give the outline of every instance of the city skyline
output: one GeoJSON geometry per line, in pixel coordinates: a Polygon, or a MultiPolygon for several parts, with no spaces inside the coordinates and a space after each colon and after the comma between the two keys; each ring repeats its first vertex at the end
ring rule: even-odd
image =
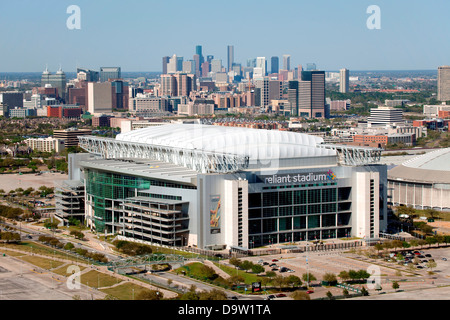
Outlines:
{"type": "Polygon", "coordinates": [[[373,2],[349,0],[345,4],[322,0],[314,2],[285,0],[275,6],[273,2],[248,0],[243,3],[234,1],[228,3],[239,15],[223,9],[218,2],[209,2],[197,0],[195,5],[173,0],[164,2],[135,0],[124,3],[99,0],[94,3],[83,0],[76,1],[81,13],[81,30],[69,30],[65,24],[70,15],[66,11],[71,2],[50,0],[43,2],[24,0],[19,3],[1,2],[0,7],[0,24],[2,35],[0,42],[5,49],[2,55],[4,63],[0,64],[0,72],[41,72],[47,64],[50,70],[57,70],[60,65],[64,71],[74,70],[78,67],[97,69],[101,66],[121,66],[124,71],[142,71],[161,72],[161,57],[175,55],[192,60],[198,44],[202,46],[204,56],[211,55],[227,64],[227,46],[232,45],[234,49],[234,62],[244,64],[249,58],[264,57],[268,60],[275,56],[291,55],[291,66],[315,62],[320,70],[338,70],[345,67],[351,70],[431,70],[450,63],[446,53],[450,47],[446,31],[450,25],[445,16],[450,4],[442,0],[426,3],[422,1],[376,1],[381,11],[381,30],[371,30],[365,25],[370,16],[366,11],[373,2]],[[182,28],[183,24],[188,24],[190,28],[182,28]],[[274,24],[274,19],[280,23],[274,24]]]}

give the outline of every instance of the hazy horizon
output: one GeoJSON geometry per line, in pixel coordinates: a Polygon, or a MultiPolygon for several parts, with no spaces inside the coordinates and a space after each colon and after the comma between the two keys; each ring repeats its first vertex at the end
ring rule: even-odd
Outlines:
{"type": "Polygon", "coordinates": [[[316,63],[319,70],[337,70],[344,68],[351,70],[437,70],[438,66],[450,64],[450,33],[450,21],[447,17],[450,7],[450,2],[446,0],[435,0],[431,2],[420,0],[349,0],[345,1],[321,0],[314,1],[298,0],[247,0],[243,1],[231,0],[225,3],[217,1],[195,0],[190,2],[178,0],[138,0],[122,1],[100,0],[93,1],[81,0],[74,1],[64,0],[0,1],[0,43],[2,47],[0,66],[1,72],[42,72],[47,65],[50,71],[56,72],[61,66],[64,71],[76,70],[77,66],[96,70],[101,66],[121,66],[123,70],[153,70],[145,72],[160,72],[162,68],[162,56],[180,55],[186,60],[193,59],[196,44],[203,46],[203,56],[211,55],[227,64],[227,45],[234,45],[234,61],[246,67],[247,60],[260,56],[267,58],[270,71],[270,57],[279,56],[281,68],[283,54],[291,54],[291,68],[308,63],[316,63]],[[80,8],[80,30],[70,30],[66,25],[71,15],[66,9],[74,4],[80,8]],[[368,29],[367,23],[371,16],[366,10],[375,3],[380,9],[380,29],[368,29]]]}

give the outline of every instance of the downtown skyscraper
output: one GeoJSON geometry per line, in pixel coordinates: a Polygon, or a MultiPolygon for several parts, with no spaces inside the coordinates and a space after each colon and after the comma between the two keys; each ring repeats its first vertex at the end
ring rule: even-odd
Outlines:
{"type": "Polygon", "coordinates": [[[229,73],[232,69],[234,61],[234,46],[230,45],[227,48],[227,63],[228,61],[227,70],[229,73]]]}
{"type": "Polygon", "coordinates": [[[450,101],[450,66],[440,66],[438,69],[438,91],[437,100],[441,101],[442,102],[450,101]]]}
{"type": "Polygon", "coordinates": [[[323,118],[327,117],[325,97],[325,72],[316,70],[314,71],[301,71],[301,80],[299,81],[298,104],[298,115],[302,117],[313,118],[323,118]]]}
{"type": "Polygon", "coordinates": [[[349,91],[349,70],[344,68],[340,70],[340,92],[343,93],[348,93],[349,91]]]}

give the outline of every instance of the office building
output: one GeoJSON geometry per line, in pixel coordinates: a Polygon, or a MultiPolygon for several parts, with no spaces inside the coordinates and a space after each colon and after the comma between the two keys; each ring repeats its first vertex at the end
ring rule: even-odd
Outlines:
{"type": "Polygon", "coordinates": [[[129,111],[139,116],[143,116],[145,117],[158,115],[165,114],[171,111],[169,105],[169,99],[165,97],[157,97],[152,95],[146,94],[137,94],[137,96],[130,99],[129,111]]]}
{"type": "Polygon", "coordinates": [[[197,54],[195,57],[194,55],[194,60],[188,60],[183,62],[183,68],[182,72],[184,73],[195,74],[199,73],[199,69],[197,69],[197,64],[199,61],[199,57],[197,54]]]}
{"type": "Polygon", "coordinates": [[[346,237],[357,237],[368,240],[375,239],[387,228],[387,166],[374,164],[369,165],[372,149],[360,154],[357,148],[345,160],[338,156],[339,150],[322,147],[323,138],[285,131],[188,124],[171,124],[127,132],[117,136],[115,140],[107,140],[111,145],[107,152],[102,146],[103,137],[80,137],[80,146],[91,154],[100,154],[101,158],[79,160],[86,188],[85,219],[88,226],[99,233],[118,234],[119,239],[171,246],[189,246],[204,249],[217,249],[252,248],[294,241],[336,239],[346,237]]]}
{"type": "Polygon", "coordinates": [[[0,115],[2,115],[6,117],[9,117],[9,110],[12,109],[17,108],[15,107],[22,108],[24,105],[23,98],[24,96],[22,92],[18,92],[13,91],[9,92],[0,92],[0,104],[1,110],[0,108],[1,113],[0,115]]]}
{"type": "Polygon", "coordinates": [[[260,78],[256,78],[254,81],[255,87],[255,96],[257,91],[258,93],[259,99],[255,99],[255,104],[256,106],[267,107],[270,105],[269,94],[269,84],[270,82],[268,77],[264,77],[260,78]]]}
{"type": "Polygon", "coordinates": [[[36,151],[52,153],[54,151],[58,153],[64,150],[64,140],[52,138],[53,137],[49,137],[47,138],[31,138],[27,139],[24,141],[27,145],[29,147],[33,150],[36,151]]]}
{"type": "Polygon", "coordinates": [[[283,69],[289,71],[291,70],[291,65],[290,67],[291,61],[291,56],[289,55],[283,55],[283,69]]]}
{"type": "Polygon", "coordinates": [[[227,48],[227,60],[228,64],[227,66],[227,70],[229,73],[232,69],[232,68],[234,61],[234,46],[230,45],[227,48]]]}
{"type": "Polygon", "coordinates": [[[211,61],[211,72],[216,72],[214,73],[222,72],[222,60],[218,59],[215,59],[211,61]]]}
{"type": "Polygon", "coordinates": [[[404,124],[403,115],[403,111],[398,108],[379,106],[378,108],[374,108],[370,109],[370,115],[367,120],[369,126],[388,126],[398,124],[404,124]]]}
{"type": "Polygon", "coordinates": [[[33,108],[17,107],[13,107],[15,108],[9,108],[8,112],[9,116],[9,118],[24,118],[37,115],[37,110],[33,108]]]}
{"type": "Polygon", "coordinates": [[[256,60],[256,66],[254,69],[254,77],[263,77],[267,75],[267,62],[265,57],[257,57],[256,60]]]}
{"type": "Polygon", "coordinates": [[[169,58],[169,61],[167,65],[167,74],[172,74],[177,72],[178,60],[177,56],[174,54],[173,56],[169,58]]]}
{"type": "Polygon", "coordinates": [[[96,114],[111,113],[113,110],[113,103],[112,82],[100,82],[96,83],[90,82],[87,86],[87,103],[88,101],[87,109],[90,114],[96,114]]]}
{"type": "Polygon", "coordinates": [[[46,116],[49,117],[56,117],[62,119],[80,119],[82,112],[83,111],[81,107],[77,105],[48,105],[47,107],[46,105],[47,112],[46,116]]]}
{"type": "Polygon", "coordinates": [[[288,82],[287,93],[287,98],[289,102],[290,108],[290,115],[293,116],[298,116],[299,106],[299,81],[295,80],[292,80],[288,82]]]}
{"type": "Polygon", "coordinates": [[[271,73],[274,74],[278,74],[279,72],[279,58],[276,56],[275,56],[271,58],[271,73]]]}
{"type": "Polygon", "coordinates": [[[168,66],[170,59],[170,57],[168,56],[166,56],[162,58],[162,74],[167,74],[168,72],[168,66]]]}
{"type": "Polygon", "coordinates": [[[81,81],[92,82],[98,82],[100,78],[99,73],[100,72],[84,68],[77,68],[77,79],[81,81]]]}
{"type": "Polygon", "coordinates": [[[53,138],[58,139],[60,139],[64,141],[65,148],[67,148],[79,145],[79,141],[78,137],[81,136],[85,136],[90,135],[92,134],[92,130],[87,129],[69,128],[70,129],[60,130],[54,130],[53,134],[53,138]]]}
{"type": "Polygon", "coordinates": [[[191,91],[196,91],[197,86],[196,85],[196,77],[194,74],[178,73],[173,74],[163,75],[161,77],[161,96],[189,96],[191,91]]]}
{"type": "Polygon", "coordinates": [[[444,102],[449,101],[450,101],[450,66],[442,66],[438,68],[438,93],[437,100],[444,102]]]}
{"type": "Polygon", "coordinates": [[[55,73],[57,74],[53,74],[46,69],[42,74],[41,79],[41,87],[47,87],[56,88],[57,90],[57,99],[58,97],[63,101],[67,100],[66,99],[66,86],[67,82],[65,73],[63,72],[61,68],[55,73]]]}
{"type": "Polygon", "coordinates": [[[302,71],[301,77],[301,81],[299,81],[299,106],[298,108],[299,116],[303,117],[312,118],[326,118],[327,116],[326,108],[325,89],[325,71],[302,71]]]}
{"type": "Polygon", "coordinates": [[[100,82],[106,82],[110,80],[122,79],[121,72],[121,67],[101,67],[100,70],[100,82]]]}
{"type": "Polygon", "coordinates": [[[340,72],[340,92],[343,93],[348,93],[349,91],[349,70],[347,69],[341,69],[340,72]]]}

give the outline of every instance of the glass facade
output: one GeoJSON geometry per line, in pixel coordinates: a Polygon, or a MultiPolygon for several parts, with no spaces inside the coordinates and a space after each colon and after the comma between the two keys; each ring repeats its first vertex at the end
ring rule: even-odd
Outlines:
{"type": "MultiPolygon", "coordinates": [[[[139,190],[147,190],[152,186],[159,186],[172,188],[195,189],[197,187],[158,180],[148,179],[135,176],[131,176],[89,169],[86,169],[86,190],[87,198],[94,212],[93,224],[98,232],[111,231],[107,226],[118,222],[121,214],[121,205],[124,199],[137,196],[139,190]],[[113,214],[116,210],[118,214],[113,214]]],[[[144,195],[142,192],[138,195],[144,195]]]]}
{"type": "Polygon", "coordinates": [[[264,187],[261,193],[249,193],[249,242],[252,247],[256,247],[285,242],[294,241],[327,239],[348,236],[351,231],[351,202],[349,198],[351,193],[351,187],[345,188],[338,188],[336,182],[318,184],[297,186],[280,186],[264,187]],[[299,189],[290,190],[296,187],[299,189]]]}

